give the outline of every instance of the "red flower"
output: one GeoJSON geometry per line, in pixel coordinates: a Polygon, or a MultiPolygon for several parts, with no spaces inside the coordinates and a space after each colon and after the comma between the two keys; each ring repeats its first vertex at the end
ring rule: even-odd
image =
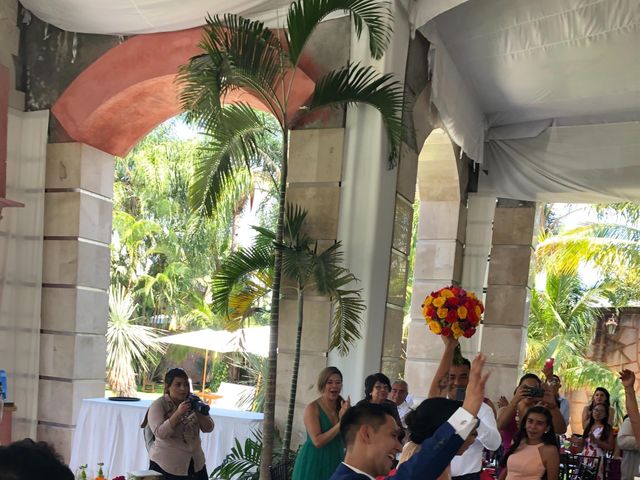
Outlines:
{"type": "Polygon", "coordinates": [[[460,302],[459,298],[454,296],[447,299],[447,302],[446,302],[448,306],[452,306],[456,307],[458,306],[460,302]]]}
{"type": "Polygon", "coordinates": [[[447,337],[451,336],[452,333],[450,328],[448,327],[443,327],[441,333],[442,336],[446,336],[447,337]]]}
{"type": "Polygon", "coordinates": [[[446,320],[447,322],[452,323],[453,323],[458,320],[457,311],[455,310],[450,310],[447,315],[446,320]]]}
{"type": "Polygon", "coordinates": [[[463,334],[464,336],[464,337],[468,338],[472,337],[475,332],[475,328],[467,328],[469,329],[465,329],[463,334]]]}
{"type": "Polygon", "coordinates": [[[461,292],[461,289],[458,287],[452,287],[450,288],[452,292],[454,295],[459,296],[461,292]]]}
{"type": "Polygon", "coordinates": [[[427,315],[432,318],[435,318],[436,314],[436,310],[434,307],[430,306],[429,306],[427,310],[427,315]]]}

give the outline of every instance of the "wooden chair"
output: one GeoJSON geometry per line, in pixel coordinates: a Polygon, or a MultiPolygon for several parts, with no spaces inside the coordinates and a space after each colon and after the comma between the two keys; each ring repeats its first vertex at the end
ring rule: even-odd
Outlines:
{"type": "Polygon", "coordinates": [[[282,462],[282,461],[276,464],[269,467],[271,475],[271,480],[289,480],[289,466],[288,462],[282,462]]]}
{"type": "Polygon", "coordinates": [[[156,393],[155,392],[156,383],[151,379],[149,379],[147,375],[143,375],[143,383],[142,388],[144,392],[152,393],[156,393]]]}
{"type": "Polygon", "coordinates": [[[206,392],[197,392],[196,395],[198,395],[202,400],[204,402],[211,406],[217,399],[222,398],[222,395],[206,392]]]}

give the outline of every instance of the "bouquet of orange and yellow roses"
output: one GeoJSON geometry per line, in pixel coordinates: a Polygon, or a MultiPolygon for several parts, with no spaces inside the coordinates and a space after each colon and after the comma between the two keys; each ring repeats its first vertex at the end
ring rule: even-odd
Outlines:
{"type": "Polygon", "coordinates": [[[430,293],[426,298],[422,306],[424,317],[430,330],[435,334],[452,337],[456,339],[462,336],[469,338],[475,333],[484,311],[484,306],[473,292],[469,292],[457,286],[449,286],[430,293]]]}

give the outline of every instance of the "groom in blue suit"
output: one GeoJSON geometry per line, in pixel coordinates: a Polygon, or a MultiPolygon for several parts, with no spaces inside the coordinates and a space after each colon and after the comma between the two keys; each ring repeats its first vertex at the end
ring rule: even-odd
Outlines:
{"type": "MultiPolygon", "coordinates": [[[[340,423],[340,431],[346,445],[346,453],[344,462],[340,464],[330,480],[373,480],[378,476],[386,476],[391,469],[397,453],[401,452],[402,446],[399,440],[399,429],[392,414],[385,405],[363,404],[350,408],[342,417],[340,423]]],[[[464,403],[432,436],[424,441],[419,452],[400,465],[393,480],[436,480],[449,464],[467,437],[477,425],[476,415],[484,399],[484,389],[489,374],[481,374],[486,359],[480,353],[472,364],[464,403]]]]}

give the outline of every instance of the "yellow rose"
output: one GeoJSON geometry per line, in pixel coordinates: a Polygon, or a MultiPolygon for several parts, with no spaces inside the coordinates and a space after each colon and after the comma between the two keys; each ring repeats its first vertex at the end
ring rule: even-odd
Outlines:
{"type": "Polygon", "coordinates": [[[482,314],[482,311],[480,307],[481,306],[476,305],[474,309],[476,314],[478,318],[479,320],[482,314]]]}
{"type": "Polygon", "coordinates": [[[452,332],[455,339],[456,339],[463,335],[464,332],[463,331],[460,327],[458,323],[453,323],[451,327],[452,332]]]}
{"type": "Polygon", "coordinates": [[[460,306],[457,310],[457,314],[460,319],[466,319],[467,317],[468,312],[466,307],[464,306],[460,306]]]}
{"type": "Polygon", "coordinates": [[[433,305],[437,308],[441,307],[445,304],[446,300],[446,299],[442,297],[438,297],[433,300],[433,305]]]}
{"type": "Polygon", "coordinates": [[[429,327],[432,332],[436,334],[440,334],[442,330],[440,323],[436,322],[428,322],[429,327]]]}
{"type": "Polygon", "coordinates": [[[448,289],[444,288],[446,289],[442,289],[440,293],[441,297],[448,298],[453,297],[454,295],[452,291],[448,289]]]}
{"type": "Polygon", "coordinates": [[[433,301],[433,297],[430,295],[428,295],[424,303],[424,307],[428,307],[433,301]]]}
{"type": "Polygon", "coordinates": [[[448,313],[448,309],[444,307],[442,307],[437,309],[437,314],[438,318],[443,319],[447,317],[448,313]]]}

